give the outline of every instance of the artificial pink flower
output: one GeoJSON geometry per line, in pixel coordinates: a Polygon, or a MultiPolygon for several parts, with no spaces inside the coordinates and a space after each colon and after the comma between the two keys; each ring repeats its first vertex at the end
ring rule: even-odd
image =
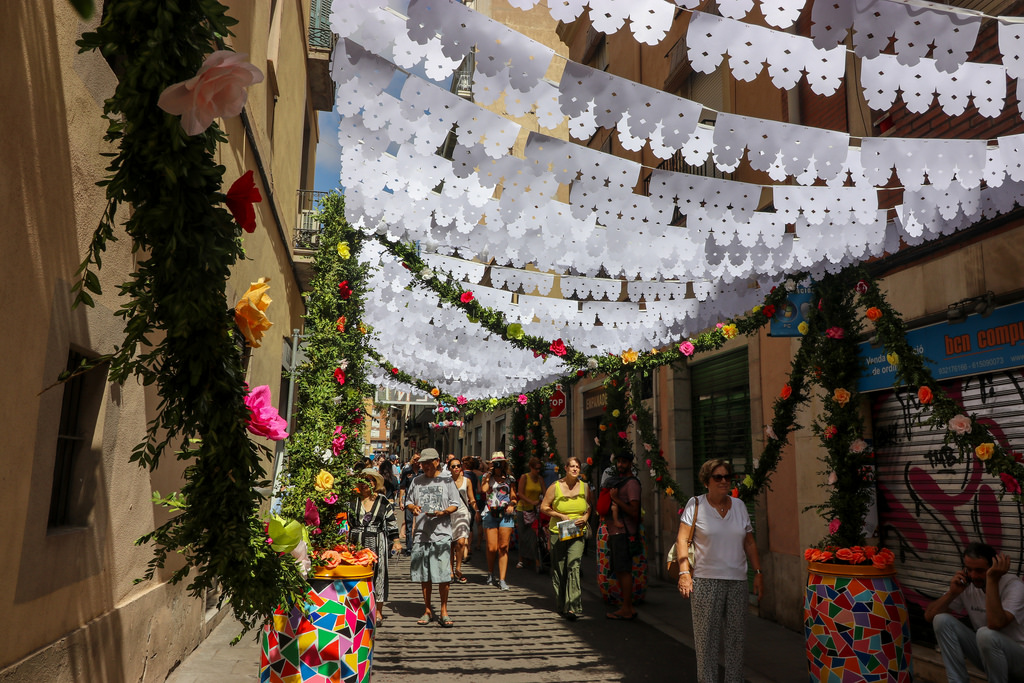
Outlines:
{"type": "Polygon", "coordinates": [[[315,503],[312,499],[307,498],[304,514],[304,523],[309,526],[319,527],[320,523],[319,513],[315,503]]]}
{"type": "Polygon", "coordinates": [[[834,534],[838,531],[841,525],[841,521],[837,518],[831,520],[828,526],[829,533],[834,534]]]}
{"type": "Polygon", "coordinates": [[[867,448],[868,446],[866,441],[862,439],[857,439],[851,443],[850,450],[852,453],[857,454],[863,453],[867,448]]]}
{"type": "Polygon", "coordinates": [[[949,420],[948,425],[948,429],[961,436],[972,432],[972,423],[970,418],[962,414],[958,414],[949,420]]]}
{"type": "Polygon", "coordinates": [[[253,233],[256,226],[254,204],[262,201],[261,195],[253,180],[253,171],[249,170],[233,182],[226,196],[225,203],[237,223],[245,232],[253,233]]]}
{"type": "Polygon", "coordinates": [[[633,413],[630,416],[631,421],[635,423],[638,421],[638,417],[637,414],[633,413]]]}
{"type": "Polygon", "coordinates": [[[251,390],[244,398],[244,402],[250,413],[247,429],[252,433],[278,442],[288,437],[287,429],[287,421],[280,416],[276,407],[272,404],[269,386],[261,385],[251,390]]]}
{"type": "Polygon", "coordinates": [[[868,290],[868,284],[863,280],[859,280],[855,287],[855,291],[860,294],[865,294],[868,290]]]}
{"type": "Polygon", "coordinates": [[[1021,487],[1017,479],[1016,479],[1010,474],[1006,472],[1002,472],[999,476],[1007,492],[1011,494],[1021,494],[1021,487]]]}
{"type": "Polygon", "coordinates": [[[652,466],[652,462],[651,459],[646,459],[646,461],[645,461],[647,466],[650,467],[652,466]]]}
{"type": "Polygon", "coordinates": [[[338,456],[343,450],[345,446],[347,440],[347,436],[345,434],[341,434],[335,437],[332,441],[332,451],[334,456],[338,456]]]}
{"type": "Polygon", "coordinates": [[[618,431],[618,435],[620,439],[626,439],[627,437],[627,432],[623,431],[618,431]]]}
{"type": "Polygon", "coordinates": [[[694,345],[689,341],[683,341],[679,346],[679,350],[683,355],[688,357],[693,355],[695,351],[694,345]]]}
{"type": "Polygon", "coordinates": [[[560,357],[566,355],[567,351],[565,346],[563,340],[559,338],[551,343],[549,349],[551,352],[553,354],[560,357]]]}
{"type": "Polygon", "coordinates": [[[460,299],[461,303],[468,304],[474,300],[474,294],[470,291],[466,291],[461,294],[460,299]]]}
{"type": "Polygon", "coordinates": [[[324,499],[325,504],[331,505],[337,502],[339,496],[335,493],[333,493],[324,499]]]}
{"type": "Polygon", "coordinates": [[[651,444],[647,443],[644,443],[643,446],[645,450],[645,452],[649,452],[653,449],[652,448],[651,444]]]}
{"type": "Polygon", "coordinates": [[[828,338],[836,340],[840,340],[845,337],[845,333],[843,329],[839,327],[831,327],[826,330],[826,334],[828,338]]]}
{"type": "Polygon", "coordinates": [[[344,370],[338,366],[333,373],[336,380],[340,385],[344,385],[346,378],[344,370]]]}
{"type": "Polygon", "coordinates": [[[457,405],[465,405],[468,401],[468,399],[463,395],[459,395],[456,399],[457,405]]]}
{"type": "Polygon", "coordinates": [[[521,405],[526,405],[528,401],[528,397],[524,394],[520,394],[517,399],[518,403],[521,405]]]}
{"type": "Polygon", "coordinates": [[[247,61],[248,54],[220,50],[210,53],[193,78],[167,87],[160,95],[157,105],[167,113],[181,116],[181,125],[187,135],[196,135],[205,131],[212,123],[215,118],[239,116],[247,99],[246,87],[263,81],[264,76],[260,70],[247,61]]]}

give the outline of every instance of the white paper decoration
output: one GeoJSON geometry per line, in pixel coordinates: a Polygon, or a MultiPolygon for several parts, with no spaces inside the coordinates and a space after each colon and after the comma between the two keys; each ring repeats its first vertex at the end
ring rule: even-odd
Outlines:
{"type": "Polygon", "coordinates": [[[961,114],[965,111],[970,95],[981,116],[997,117],[1002,111],[1006,94],[1006,69],[998,64],[964,63],[953,73],[945,73],[937,70],[935,59],[922,59],[914,66],[903,66],[895,56],[882,54],[874,58],[864,60],[861,76],[865,97],[869,105],[875,110],[887,110],[895,100],[897,90],[901,91],[908,110],[914,113],[924,113],[931,107],[934,94],[938,94],[939,102],[945,112],[953,116],[961,114]]]}

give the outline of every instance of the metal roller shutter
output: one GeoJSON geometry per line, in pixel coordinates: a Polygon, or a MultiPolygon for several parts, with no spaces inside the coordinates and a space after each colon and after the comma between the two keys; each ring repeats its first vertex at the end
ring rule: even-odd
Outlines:
{"type": "MultiPolygon", "coordinates": [[[[900,580],[911,608],[914,631],[928,641],[932,637],[922,618],[923,607],[944,593],[951,575],[960,567],[960,551],[969,541],[979,540],[990,544],[1012,557],[1011,571],[1020,574],[1024,565],[1024,541],[1021,537],[1023,508],[1009,497],[999,500],[1000,481],[984,472],[983,464],[971,453],[960,462],[958,452],[943,443],[945,429],[928,427],[914,391],[885,391],[875,396],[872,403],[874,443],[876,451],[879,519],[882,542],[897,554],[900,580]]],[[[967,377],[944,383],[943,388],[986,424],[1003,446],[1018,452],[1024,451],[1024,371],[1017,369],[967,377]]]]}

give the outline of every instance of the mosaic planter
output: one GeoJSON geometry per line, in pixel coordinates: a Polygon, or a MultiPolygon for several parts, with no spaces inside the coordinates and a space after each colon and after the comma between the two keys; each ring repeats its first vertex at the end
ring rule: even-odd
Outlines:
{"type": "Polygon", "coordinates": [[[879,569],[872,566],[827,564],[811,562],[805,599],[804,626],[810,681],[825,683],[880,682],[909,683],[913,680],[909,623],[906,603],[893,568],[879,569]]]}
{"type": "Polygon", "coordinates": [[[296,605],[288,612],[279,609],[272,623],[264,626],[261,639],[260,683],[368,683],[371,677],[372,657],[377,608],[372,585],[373,568],[346,566],[324,572],[309,580],[310,587],[306,603],[307,615],[296,605]]]}
{"type": "MultiPolygon", "coordinates": [[[[611,570],[608,548],[608,530],[606,525],[602,524],[598,528],[596,539],[597,559],[597,572],[598,584],[602,598],[605,602],[614,605],[621,605],[621,594],[615,575],[611,570]]],[[[641,603],[645,599],[648,580],[647,574],[648,566],[645,551],[633,556],[632,574],[633,580],[633,604],[641,603]]],[[[645,547],[645,534],[643,524],[640,524],[638,530],[639,542],[645,547]]]]}

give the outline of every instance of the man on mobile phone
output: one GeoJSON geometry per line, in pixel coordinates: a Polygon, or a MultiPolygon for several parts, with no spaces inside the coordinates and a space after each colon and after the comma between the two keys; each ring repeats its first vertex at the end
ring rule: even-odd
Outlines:
{"type": "Polygon", "coordinates": [[[946,593],[926,607],[925,617],[933,626],[950,683],[969,683],[965,660],[970,659],[985,670],[990,683],[1024,683],[1024,584],[1017,575],[1008,574],[1010,559],[987,544],[975,542],[968,545],[964,552],[962,569],[953,575],[946,593]],[[951,613],[966,611],[973,629],[967,626],[951,613]]]}

